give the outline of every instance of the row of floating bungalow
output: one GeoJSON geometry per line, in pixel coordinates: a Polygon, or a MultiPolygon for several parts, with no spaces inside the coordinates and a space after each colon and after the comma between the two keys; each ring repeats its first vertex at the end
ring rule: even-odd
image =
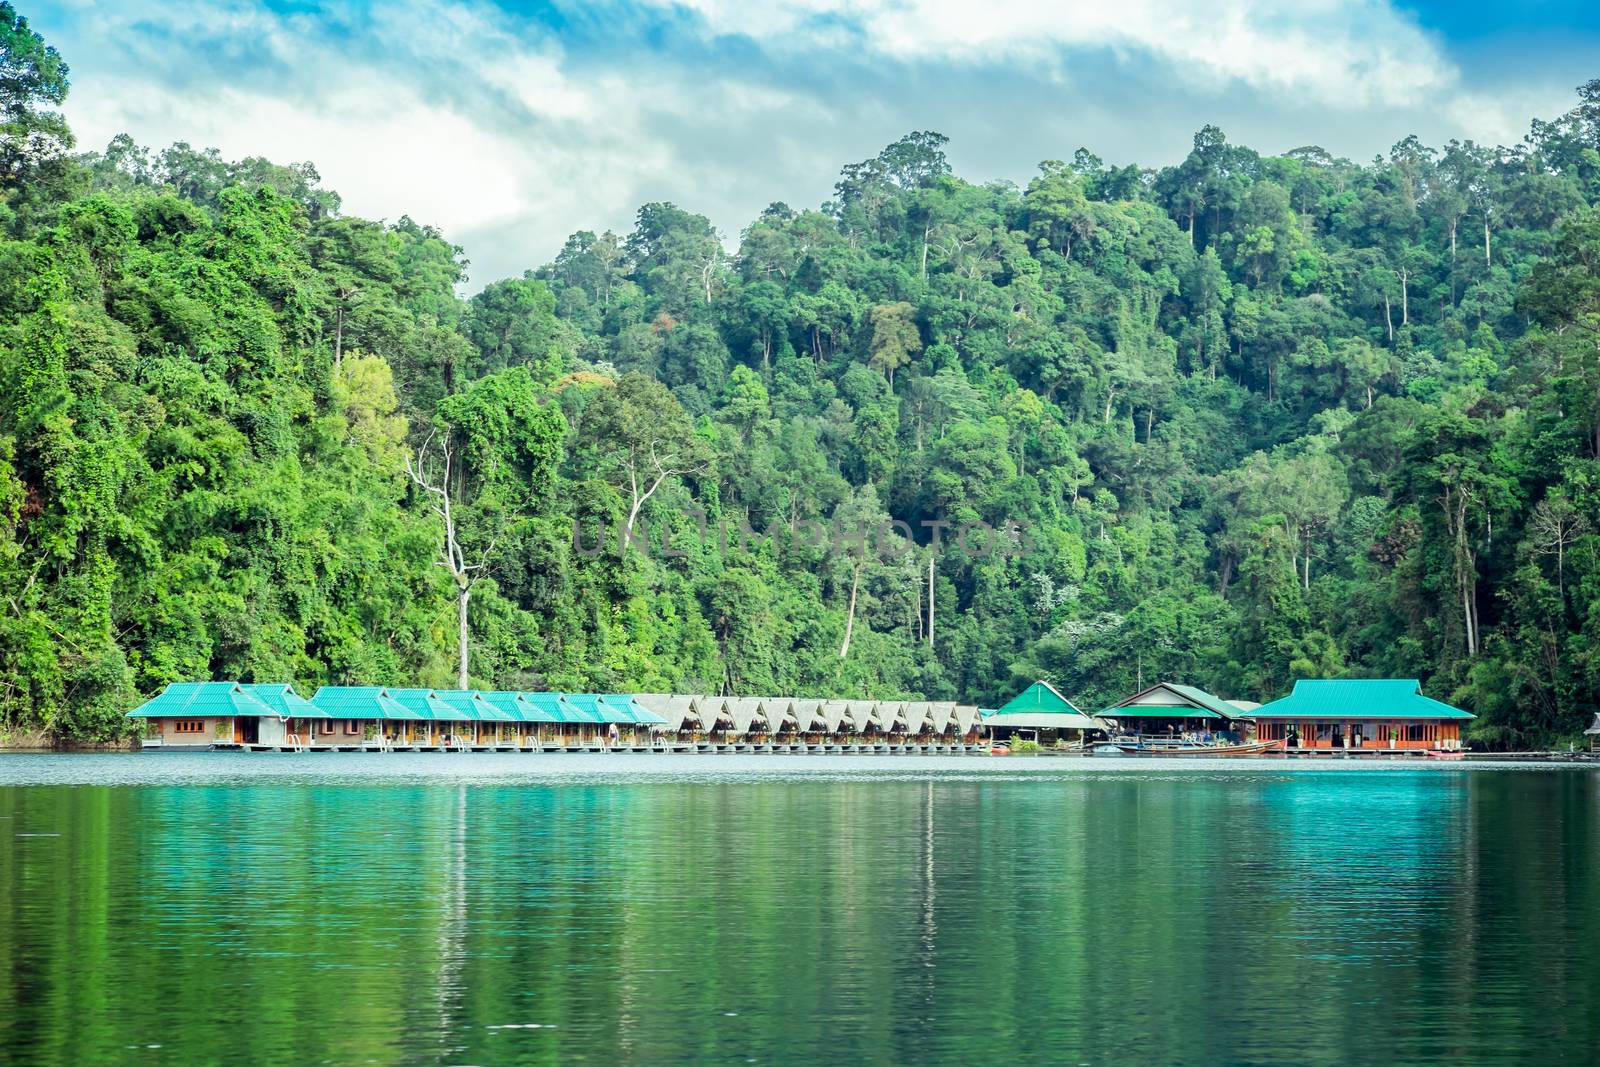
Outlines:
{"type": "Polygon", "coordinates": [[[129,715],[147,721],[146,746],[183,749],[226,748],[278,750],[648,751],[815,752],[907,751],[950,752],[977,750],[982,740],[980,709],[952,702],[839,700],[775,697],[729,697],[652,694],[596,694],[325,686],[307,700],[282,683],[174,683],[129,715]]]}
{"type": "Polygon", "coordinates": [[[1451,755],[1464,751],[1461,727],[1474,715],[1423,695],[1419,681],[1387,679],[1297,680],[1290,695],[1263,705],[1252,702],[1226,700],[1195,687],[1172,683],[1155,684],[1089,717],[1046,682],[1037,682],[983,721],[988,735],[993,741],[1030,740],[1046,744],[1088,744],[1093,737],[1120,751],[1145,747],[1242,748],[1261,745],[1271,751],[1315,753],[1417,753],[1451,755]]]}
{"type": "Polygon", "coordinates": [[[1468,713],[1423,696],[1415,680],[1300,680],[1290,695],[1265,705],[1225,700],[1195,687],[1173,683],[1155,684],[1093,715],[1085,714],[1047,682],[1038,681],[999,709],[990,711],[954,702],[648,694],[592,694],[373,687],[325,686],[307,700],[287,685],[230,682],[174,683],[129,715],[147,721],[146,745],[180,749],[219,748],[278,750],[754,752],[973,752],[1022,740],[1053,747],[1125,751],[1147,747],[1204,749],[1262,746],[1274,751],[1459,753],[1468,713]]]}

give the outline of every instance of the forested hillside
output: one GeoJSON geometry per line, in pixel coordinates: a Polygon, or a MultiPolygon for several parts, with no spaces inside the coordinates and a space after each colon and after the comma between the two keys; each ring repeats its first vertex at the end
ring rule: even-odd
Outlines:
{"type": "Polygon", "coordinates": [[[458,619],[465,610],[472,686],[949,697],[990,705],[1043,676],[1091,710],[1160,678],[1266,701],[1303,675],[1420,676],[1429,693],[1475,710],[1480,743],[1524,746],[1576,735],[1600,700],[1600,81],[1581,89],[1578,107],[1508,148],[1406,141],[1361,164],[1309,147],[1266,156],[1205,127],[1176,167],[1109,166],[1087,151],[1044,163],[1028,184],[972,184],[951,173],[939,134],[915,133],[844,169],[831,201],[813,209],[773,204],[730,242],[690,205],[645,204],[630,234],[578,230],[553,261],[514,279],[468,284],[466,254],[425,224],[351,218],[310,166],[227,160],[181,143],[155,153],[126,138],[81,155],[56,111],[68,87],[61,60],[0,2],[0,195],[0,716],[78,739],[116,735],[125,709],[170,680],[224,678],[322,683],[456,684],[458,619]],[[849,528],[894,518],[919,540],[898,556],[738,533],[813,520],[849,528]],[[932,551],[926,521],[1023,528],[1029,552],[932,551]],[[619,525],[659,550],[615,552],[619,525]],[[614,548],[590,553],[603,523],[614,548]]]}

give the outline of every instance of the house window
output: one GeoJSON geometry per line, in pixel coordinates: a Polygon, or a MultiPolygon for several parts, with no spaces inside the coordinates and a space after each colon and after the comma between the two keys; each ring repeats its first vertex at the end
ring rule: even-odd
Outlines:
{"type": "Polygon", "coordinates": [[[351,735],[355,735],[362,732],[361,723],[357,720],[346,720],[345,727],[345,733],[351,735]]]}
{"type": "Polygon", "coordinates": [[[1425,725],[1420,723],[1412,723],[1405,726],[1405,739],[1409,741],[1420,741],[1425,739],[1425,725]]]}
{"type": "Polygon", "coordinates": [[[174,732],[181,734],[196,734],[204,732],[204,719],[180,719],[174,721],[174,732]]]}

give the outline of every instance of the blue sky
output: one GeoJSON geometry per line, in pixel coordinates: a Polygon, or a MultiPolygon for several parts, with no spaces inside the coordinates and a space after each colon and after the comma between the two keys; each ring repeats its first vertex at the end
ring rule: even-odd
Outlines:
{"type": "Polygon", "coordinates": [[[49,0],[18,5],[71,63],[74,86],[66,110],[84,148],[98,148],[120,131],[156,147],[181,139],[237,156],[313,161],[353,214],[431,222],[468,249],[474,287],[547,261],[573,229],[627,229],[639,204],[663,198],[708,215],[730,239],[769,201],[811,206],[829,197],[838,169],[914,128],[946,133],[952,162],[965,178],[1026,181],[1042,158],[1068,158],[1081,144],[1113,163],[1165,164],[1182,158],[1197,127],[1214,121],[1233,139],[1270,153],[1310,143],[1365,160],[1414,132],[1433,145],[1455,137],[1510,144],[1525,134],[1530,117],[1551,117],[1572,106],[1574,86],[1600,74],[1600,5],[1574,2],[1392,3],[1387,0],[1118,0],[1106,3],[1030,0],[411,0],[173,0],[135,4],[49,0]]]}

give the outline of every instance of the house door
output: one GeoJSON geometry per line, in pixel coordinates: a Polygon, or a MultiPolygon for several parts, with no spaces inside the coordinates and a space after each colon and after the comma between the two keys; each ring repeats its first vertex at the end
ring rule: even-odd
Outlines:
{"type": "Polygon", "coordinates": [[[236,719],[240,744],[258,744],[259,732],[259,719],[255,716],[244,716],[236,719]]]}

